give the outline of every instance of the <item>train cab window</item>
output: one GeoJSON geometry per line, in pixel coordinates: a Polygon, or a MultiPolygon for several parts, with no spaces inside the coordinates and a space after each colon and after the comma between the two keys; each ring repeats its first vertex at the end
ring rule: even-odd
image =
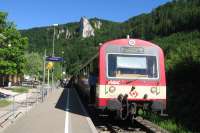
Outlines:
{"type": "Polygon", "coordinates": [[[130,79],[154,79],[158,77],[157,64],[156,56],[140,55],[130,55],[112,54],[108,54],[108,61],[107,59],[108,65],[107,69],[108,75],[108,77],[111,78],[130,79]]]}

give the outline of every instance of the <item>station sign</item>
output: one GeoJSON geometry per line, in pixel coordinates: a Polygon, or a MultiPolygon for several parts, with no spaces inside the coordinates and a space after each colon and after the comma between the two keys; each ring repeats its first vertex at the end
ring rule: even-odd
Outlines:
{"type": "Polygon", "coordinates": [[[61,57],[50,57],[52,56],[48,57],[47,56],[46,61],[58,62],[61,62],[65,60],[61,57]]]}

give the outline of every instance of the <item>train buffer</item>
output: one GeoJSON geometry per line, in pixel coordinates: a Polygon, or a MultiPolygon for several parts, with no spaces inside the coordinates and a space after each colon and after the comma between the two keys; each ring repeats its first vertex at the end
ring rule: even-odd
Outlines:
{"type": "Polygon", "coordinates": [[[16,121],[4,130],[4,133],[73,133],[97,133],[97,131],[95,127],[87,113],[84,108],[75,89],[71,88],[64,88],[66,89],[61,88],[63,89],[58,89],[52,92],[43,103],[37,104],[32,110],[28,112],[18,120],[16,121]]]}

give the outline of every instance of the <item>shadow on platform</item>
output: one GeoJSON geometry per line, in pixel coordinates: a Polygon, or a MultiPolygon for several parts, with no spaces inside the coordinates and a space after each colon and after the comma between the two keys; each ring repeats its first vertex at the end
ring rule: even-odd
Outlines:
{"type": "Polygon", "coordinates": [[[67,90],[65,89],[63,89],[63,91],[60,96],[56,104],[55,108],[65,111],[66,111],[67,99],[67,90]]]}
{"type": "MultiPolygon", "coordinates": [[[[65,111],[66,111],[67,107],[67,93],[68,93],[67,89],[69,89],[69,107],[68,111],[71,113],[78,114],[76,115],[89,116],[86,114],[85,113],[81,107],[81,104],[83,103],[79,103],[77,96],[78,98],[78,96],[75,91],[76,90],[74,90],[71,88],[65,88],[61,94],[55,106],[55,108],[65,111]]],[[[83,104],[82,106],[84,106],[83,104]]]]}

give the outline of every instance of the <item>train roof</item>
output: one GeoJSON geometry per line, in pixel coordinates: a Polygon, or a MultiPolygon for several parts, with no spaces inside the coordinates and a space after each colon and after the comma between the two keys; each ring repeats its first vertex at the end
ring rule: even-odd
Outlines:
{"type": "Polygon", "coordinates": [[[140,46],[151,47],[155,47],[161,50],[162,52],[162,49],[157,45],[156,44],[149,41],[142,40],[140,39],[136,39],[131,38],[127,39],[118,39],[112,40],[105,42],[101,45],[101,48],[105,47],[112,44],[113,45],[125,45],[130,44],[128,43],[132,41],[133,42],[135,46],[140,46]]]}

